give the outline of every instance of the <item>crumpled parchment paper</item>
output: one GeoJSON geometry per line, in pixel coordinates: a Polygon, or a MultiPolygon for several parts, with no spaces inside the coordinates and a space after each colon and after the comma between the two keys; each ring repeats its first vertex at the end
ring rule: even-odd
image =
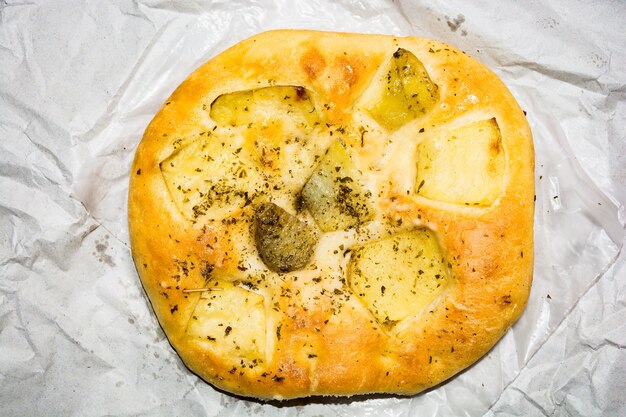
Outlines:
{"type": "Polygon", "coordinates": [[[43,415],[207,416],[272,415],[335,416],[626,415],[626,257],[624,253],[626,210],[626,4],[622,1],[418,1],[390,0],[166,1],[162,0],[27,2],[4,0],[0,5],[0,411],[3,416],[43,415]],[[164,337],[138,279],[129,250],[126,209],[127,179],[134,151],[147,124],[170,93],[197,66],[239,40],[271,28],[298,28],[421,36],[449,42],[488,65],[504,80],[527,113],[536,146],[536,215],[535,280],[527,309],[513,329],[478,363],[446,383],[415,397],[369,396],[346,399],[333,398],[270,403],[250,401],[216,391],[187,370],[164,337]]]}

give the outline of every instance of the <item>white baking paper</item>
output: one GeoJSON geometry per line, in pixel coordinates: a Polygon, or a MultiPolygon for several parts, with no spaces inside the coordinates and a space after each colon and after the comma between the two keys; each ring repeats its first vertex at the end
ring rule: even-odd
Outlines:
{"type": "Polygon", "coordinates": [[[166,1],[4,1],[0,5],[0,416],[174,416],[455,416],[626,415],[626,257],[624,253],[626,210],[626,3],[622,1],[392,1],[388,0],[166,1]],[[346,399],[328,398],[266,403],[242,399],[217,391],[187,370],[166,340],[140,284],[130,255],[126,209],[129,170],[135,149],[148,122],[175,87],[196,67],[237,41],[272,28],[297,28],[422,36],[454,44],[490,67],[505,81],[526,112],[535,137],[536,157],[535,278],[528,306],[521,319],[482,360],[446,383],[414,397],[366,396],[346,399]]]}

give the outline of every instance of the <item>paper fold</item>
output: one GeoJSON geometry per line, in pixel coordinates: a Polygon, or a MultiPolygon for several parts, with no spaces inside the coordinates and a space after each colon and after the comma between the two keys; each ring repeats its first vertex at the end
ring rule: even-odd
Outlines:
{"type": "Polygon", "coordinates": [[[192,415],[196,416],[281,415],[395,416],[408,415],[624,415],[625,382],[626,258],[624,252],[626,212],[626,38],[626,5],[618,2],[475,2],[318,0],[236,1],[226,2],[80,2],[75,4],[6,2],[0,9],[0,302],[0,401],[3,415],[192,415]],[[525,110],[534,135],[536,156],[535,278],[527,309],[520,320],[484,358],[448,382],[415,397],[376,396],[347,399],[304,399],[282,404],[249,401],[220,392],[195,377],[180,361],[160,329],[139,281],[130,254],[126,212],[129,171],[136,146],[158,108],[185,77],[206,60],[240,40],[272,28],[298,28],[421,36],[452,43],[489,66],[502,78],[525,110]]]}

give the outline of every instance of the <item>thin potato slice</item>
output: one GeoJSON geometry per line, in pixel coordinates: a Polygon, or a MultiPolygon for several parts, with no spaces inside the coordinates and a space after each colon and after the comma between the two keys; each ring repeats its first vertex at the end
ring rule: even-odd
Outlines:
{"type": "Polygon", "coordinates": [[[238,358],[253,362],[264,361],[265,355],[266,321],[263,296],[225,281],[214,281],[207,291],[202,294],[190,319],[186,332],[188,336],[204,342],[216,352],[227,354],[233,358],[238,358]]]}
{"type": "Polygon", "coordinates": [[[273,203],[263,203],[257,209],[255,215],[255,242],[261,258],[270,269],[277,272],[287,272],[300,269],[308,263],[313,253],[317,239],[317,233],[313,228],[273,203]]]}
{"type": "Polygon", "coordinates": [[[502,192],[505,166],[505,156],[501,141],[501,134],[495,118],[472,123],[456,129],[443,131],[419,144],[417,150],[417,194],[430,199],[459,204],[485,206],[491,205],[502,192]]]}
{"type": "Polygon", "coordinates": [[[369,243],[354,250],[349,264],[348,281],[353,291],[368,308],[380,323],[393,324],[407,317],[418,313],[426,308],[446,287],[451,280],[435,235],[430,229],[421,228],[417,230],[402,232],[375,242],[369,243]]]}
{"type": "Polygon", "coordinates": [[[194,221],[198,221],[202,219],[217,220],[224,218],[243,206],[250,204],[262,186],[264,178],[258,168],[241,153],[226,147],[223,142],[214,136],[199,139],[182,148],[161,163],[161,170],[171,196],[182,214],[194,221]]]}
{"type": "Polygon", "coordinates": [[[439,99],[438,86],[433,82],[424,66],[415,55],[404,49],[400,48],[393,54],[388,71],[385,72],[384,79],[379,82],[380,91],[372,96],[372,101],[366,105],[366,110],[379,124],[390,130],[394,130],[411,121],[425,114],[432,109],[439,99]]]}
{"type": "Polygon", "coordinates": [[[211,106],[209,115],[220,127],[236,132],[244,137],[243,148],[256,164],[275,173],[279,173],[293,155],[295,147],[298,154],[306,153],[303,139],[319,125],[319,116],[311,93],[302,86],[272,86],[223,94],[216,98],[211,106]]]}
{"type": "Polygon", "coordinates": [[[221,95],[211,104],[210,117],[220,125],[239,126],[253,124],[266,123],[270,120],[279,118],[288,120],[304,130],[310,131],[318,121],[318,116],[314,103],[310,94],[305,88],[297,86],[273,86],[231,93],[221,95]]]}
{"type": "Polygon", "coordinates": [[[320,229],[325,232],[347,229],[370,220],[373,216],[373,211],[370,199],[371,195],[360,182],[360,174],[354,166],[349,153],[346,148],[340,141],[336,141],[329,149],[315,171],[305,185],[301,193],[302,204],[312,215],[320,229]]]}

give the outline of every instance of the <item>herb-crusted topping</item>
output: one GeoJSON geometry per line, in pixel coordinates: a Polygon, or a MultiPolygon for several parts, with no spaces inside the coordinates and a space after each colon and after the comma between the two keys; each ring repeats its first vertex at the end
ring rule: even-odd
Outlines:
{"type": "Polygon", "coordinates": [[[309,210],[319,227],[325,232],[346,229],[363,223],[372,219],[374,214],[371,199],[371,194],[359,181],[360,174],[352,161],[348,150],[340,141],[336,141],[330,147],[320,163],[301,191],[301,206],[309,210]]]}
{"type": "Polygon", "coordinates": [[[204,66],[174,93],[168,107],[151,123],[130,172],[129,216],[138,271],[148,290],[162,325],[186,364],[203,378],[228,392],[271,399],[320,394],[340,395],[366,391],[387,392],[419,390],[467,365],[520,314],[530,282],[527,268],[532,259],[527,180],[533,172],[524,119],[501,85],[477,63],[436,42],[407,38],[330,35],[294,31],[256,37],[204,66]],[[359,375],[357,385],[345,375],[359,375]],[[487,184],[486,194],[473,192],[487,184]]]}
{"type": "Polygon", "coordinates": [[[390,326],[405,318],[421,311],[433,301],[449,283],[449,272],[434,233],[428,229],[422,228],[411,231],[405,231],[354,249],[349,264],[348,278],[351,289],[370,310],[380,323],[390,326]]]}
{"type": "Polygon", "coordinates": [[[169,157],[161,165],[161,170],[171,195],[183,215],[195,222],[203,222],[206,218],[219,221],[236,210],[251,204],[261,193],[265,177],[258,167],[243,152],[236,154],[213,137],[202,137],[184,146],[169,157]]]}

